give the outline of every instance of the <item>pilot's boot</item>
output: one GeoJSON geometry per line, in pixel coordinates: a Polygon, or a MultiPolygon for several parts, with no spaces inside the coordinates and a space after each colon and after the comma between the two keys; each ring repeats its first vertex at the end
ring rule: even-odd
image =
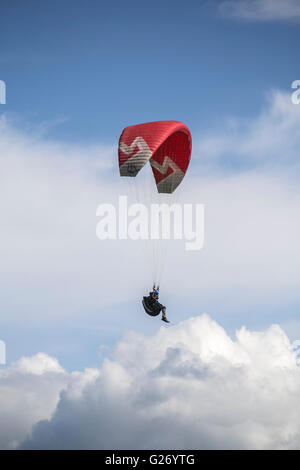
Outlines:
{"type": "Polygon", "coordinates": [[[161,320],[167,323],[171,322],[167,319],[165,309],[162,311],[162,316],[161,320]]]}

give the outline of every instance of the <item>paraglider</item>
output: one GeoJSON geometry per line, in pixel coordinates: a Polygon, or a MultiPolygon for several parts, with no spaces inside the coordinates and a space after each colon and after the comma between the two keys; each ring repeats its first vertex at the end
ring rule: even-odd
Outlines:
{"type": "MultiPolygon", "coordinates": [[[[191,133],[186,125],[177,121],[159,121],[130,126],[125,128],[122,133],[119,140],[119,166],[120,176],[125,177],[136,178],[139,173],[145,165],[149,162],[151,166],[156,186],[156,192],[164,196],[171,195],[181,183],[185,175],[189,165],[191,156],[192,142],[191,133]]],[[[154,289],[148,296],[143,298],[143,305],[146,312],[152,316],[156,316],[162,311],[162,321],[169,322],[166,317],[166,308],[158,302],[159,289],[154,286],[160,284],[160,279],[162,268],[162,256],[161,249],[155,249],[154,258],[157,265],[153,274],[154,289]]]]}
{"type": "Polygon", "coordinates": [[[158,192],[172,194],[184,177],[190,162],[192,142],[191,139],[191,134],[187,126],[180,122],[176,121],[159,121],[126,127],[122,133],[119,142],[119,167],[121,176],[135,177],[148,161],[150,161],[158,192]]]}

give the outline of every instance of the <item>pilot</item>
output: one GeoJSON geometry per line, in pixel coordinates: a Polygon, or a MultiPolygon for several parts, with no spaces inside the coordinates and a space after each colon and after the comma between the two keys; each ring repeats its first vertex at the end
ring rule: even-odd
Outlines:
{"type": "Polygon", "coordinates": [[[152,292],[149,293],[149,301],[150,307],[157,311],[162,312],[162,316],[161,320],[167,323],[171,322],[167,319],[166,314],[166,307],[164,306],[158,301],[159,297],[159,286],[155,287],[155,285],[154,284],[152,292]]]}

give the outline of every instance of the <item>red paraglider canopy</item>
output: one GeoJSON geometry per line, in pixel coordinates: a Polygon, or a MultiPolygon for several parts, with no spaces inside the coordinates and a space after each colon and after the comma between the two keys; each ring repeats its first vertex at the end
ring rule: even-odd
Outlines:
{"type": "Polygon", "coordinates": [[[157,187],[158,193],[172,193],[181,182],[186,172],[190,162],[192,146],[192,140],[190,131],[186,125],[177,121],[159,121],[155,122],[147,123],[126,127],[122,133],[119,142],[119,161],[120,175],[123,176],[135,177],[147,162],[150,161],[157,187]]]}

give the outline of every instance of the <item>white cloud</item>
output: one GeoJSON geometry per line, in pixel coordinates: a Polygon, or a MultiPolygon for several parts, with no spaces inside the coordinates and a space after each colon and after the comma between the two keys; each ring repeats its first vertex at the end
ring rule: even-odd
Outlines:
{"type": "MultiPolygon", "coordinates": [[[[282,294],[285,288],[298,289],[300,270],[300,251],[297,240],[300,229],[299,211],[300,205],[300,192],[298,188],[299,173],[300,121],[300,107],[291,103],[290,94],[274,91],[268,95],[267,105],[256,119],[245,123],[231,119],[224,129],[203,135],[194,142],[193,161],[197,169],[197,180],[193,178],[193,173],[188,174],[189,183],[185,188],[187,199],[204,202],[206,206],[205,231],[205,245],[203,251],[190,257],[177,252],[183,272],[189,271],[195,275],[189,276],[186,289],[195,289],[197,284],[203,287],[203,295],[210,290],[235,286],[235,300],[239,295],[239,288],[247,287],[257,292],[261,289],[270,304],[282,294]]],[[[170,273],[172,285],[177,274],[170,273]]],[[[251,303],[251,299],[247,298],[247,304],[251,303]]]]}
{"type": "Polygon", "coordinates": [[[16,448],[25,435],[30,432],[33,425],[38,421],[42,419],[48,419],[55,410],[59,399],[59,393],[65,387],[68,380],[68,375],[60,365],[57,360],[42,353],[40,353],[32,357],[23,357],[9,367],[0,370],[0,447],[8,449],[16,448]]]}
{"type": "Polygon", "coordinates": [[[232,118],[223,123],[223,128],[219,130],[215,129],[209,134],[201,136],[194,149],[196,153],[199,164],[208,166],[211,171],[225,168],[241,170],[264,168],[270,170],[278,169],[280,173],[291,172],[291,167],[299,169],[299,157],[298,150],[300,142],[300,106],[293,104],[291,100],[291,93],[286,93],[273,89],[266,97],[266,103],[263,109],[255,119],[245,121],[232,118]]]}
{"type": "MultiPolygon", "coordinates": [[[[114,255],[116,246],[110,243],[102,244],[96,239],[96,208],[99,203],[115,201],[117,197],[117,189],[119,181],[114,147],[95,146],[91,147],[42,140],[33,133],[29,135],[16,130],[3,116],[0,123],[0,172],[1,198],[0,205],[1,215],[0,278],[7,294],[7,302],[2,304],[6,315],[13,321],[17,310],[23,317],[25,310],[27,319],[39,317],[42,310],[44,320],[57,315],[74,313],[88,309],[91,300],[93,309],[97,308],[100,299],[105,300],[103,293],[107,291],[106,302],[111,296],[109,286],[114,284],[117,268],[121,277],[125,270],[114,255]],[[18,297],[12,293],[18,290],[18,297]],[[112,167],[116,172],[112,176],[112,167]],[[101,284],[103,292],[99,289],[101,284]]],[[[123,256],[126,263],[126,252],[123,247],[123,256]]],[[[126,295],[126,286],[123,293],[126,295]]]]}
{"type": "Polygon", "coordinates": [[[27,374],[38,375],[42,375],[46,373],[56,373],[60,374],[65,372],[63,368],[59,365],[58,360],[47,355],[42,353],[39,353],[32,357],[23,357],[18,360],[14,365],[13,369],[23,372],[27,374]]]}
{"type": "Polygon", "coordinates": [[[300,6],[298,0],[227,0],[222,2],[219,8],[222,14],[227,16],[249,20],[267,21],[284,20],[300,20],[300,6]]]}
{"type": "Polygon", "coordinates": [[[216,448],[253,449],[290,449],[300,448],[300,408],[299,401],[300,371],[296,364],[289,340],[279,326],[274,325],[261,332],[250,331],[245,328],[239,329],[234,340],[229,337],[224,329],[206,315],[185,320],[172,328],[162,328],[153,337],[145,337],[134,332],[127,334],[114,350],[112,358],[105,360],[101,368],[72,373],[67,376],[58,368],[50,373],[46,366],[44,373],[37,375],[21,368],[9,368],[1,374],[0,388],[2,399],[0,404],[1,424],[3,413],[10,426],[10,434],[2,432],[1,441],[2,448],[9,448],[25,439],[20,448],[55,448],[123,449],[158,448],[167,449],[186,448],[212,449],[216,448]],[[35,423],[32,435],[27,435],[30,425],[35,423]],[[22,397],[26,403],[26,410],[21,409],[22,397]],[[23,422],[25,411],[27,415],[26,427],[23,422]],[[58,390],[62,391],[57,403],[58,390]],[[37,397],[40,408],[37,413],[37,397]]]}

